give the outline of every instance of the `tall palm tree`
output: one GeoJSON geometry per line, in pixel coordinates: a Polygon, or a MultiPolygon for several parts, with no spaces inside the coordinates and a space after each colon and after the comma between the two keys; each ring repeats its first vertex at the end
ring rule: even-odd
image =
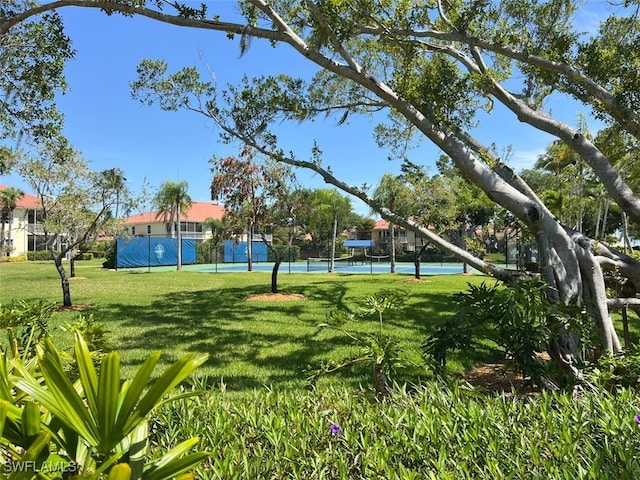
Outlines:
{"type": "Polygon", "coordinates": [[[192,205],[192,200],[188,193],[188,183],[185,181],[174,182],[170,181],[164,181],[153,200],[157,210],[157,218],[161,218],[170,225],[171,231],[171,236],[174,237],[177,225],[177,270],[182,270],[182,250],[181,239],[180,216],[186,214],[192,205]]]}
{"type": "Polygon", "coordinates": [[[313,207],[316,220],[323,224],[327,219],[332,226],[332,232],[330,240],[331,244],[329,258],[329,265],[328,270],[330,273],[334,271],[334,261],[335,257],[338,221],[341,217],[344,218],[351,210],[351,204],[349,199],[339,194],[336,190],[328,189],[317,189],[314,193],[314,197],[311,203],[313,207]]]}
{"type": "MultiPolygon", "coordinates": [[[[376,201],[393,211],[400,212],[406,212],[412,203],[410,190],[403,176],[396,176],[386,172],[382,177],[374,192],[373,196],[376,201]]],[[[389,252],[390,256],[390,273],[396,273],[396,252],[395,229],[394,223],[389,221],[389,234],[390,248],[389,252]]]]}
{"type": "Polygon", "coordinates": [[[5,251],[5,228],[6,224],[9,224],[8,235],[8,245],[11,246],[11,241],[13,217],[13,213],[17,205],[17,201],[24,196],[24,192],[16,188],[10,187],[0,191],[0,210],[1,214],[0,223],[0,255],[4,255],[5,251]]]}

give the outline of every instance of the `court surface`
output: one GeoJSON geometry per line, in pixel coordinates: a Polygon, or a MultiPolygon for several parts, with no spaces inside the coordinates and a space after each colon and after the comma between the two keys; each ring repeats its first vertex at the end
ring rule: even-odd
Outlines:
{"type": "MultiPolygon", "coordinates": [[[[335,268],[335,273],[358,274],[369,274],[390,273],[390,266],[389,262],[379,263],[368,264],[340,264],[335,268]]],[[[212,273],[247,272],[247,263],[220,263],[216,264],[200,264],[183,266],[184,270],[212,273]]],[[[463,263],[421,263],[420,275],[459,274],[463,273],[463,263]]],[[[306,261],[298,262],[284,262],[280,265],[279,274],[292,273],[303,273],[320,274],[328,272],[328,264],[312,263],[312,270],[308,272],[308,265],[306,261]]],[[[396,262],[396,273],[413,275],[415,271],[415,264],[408,262],[396,262]]],[[[254,262],[253,271],[271,272],[274,264],[270,262],[254,262]]],[[[175,266],[151,268],[155,271],[159,269],[166,270],[175,269],[175,266]]],[[[469,267],[469,273],[480,274],[477,270],[469,267]]]]}

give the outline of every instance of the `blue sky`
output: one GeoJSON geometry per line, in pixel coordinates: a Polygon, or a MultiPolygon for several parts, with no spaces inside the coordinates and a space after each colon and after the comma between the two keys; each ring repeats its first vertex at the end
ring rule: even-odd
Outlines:
{"type": "MultiPolygon", "coordinates": [[[[219,88],[239,81],[244,73],[250,76],[280,73],[309,77],[315,72],[315,65],[305,61],[287,46],[272,48],[266,41],[254,40],[248,52],[240,58],[238,40],[229,41],[223,33],[176,27],[141,18],[131,18],[118,15],[108,16],[96,9],[69,7],[60,10],[77,53],[65,70],[71,91],[59,98],[59,107],[66,117],[65,134],[96,170],[118,167],[124,171],[130,187],[136,192],[145,181],[155,189],[165,180],[187,180],[192,200],[209,200],[210,172],[208,162],[213,155],[224,156],[238,154],[239,146],[222,144],[218,139],[219,130],[202,116],[188,112],[163,112],[157,107],[147,107],[130,98],[129,82],[135,79],[135,68],[143,58],[167,60],[171,71],[187,66],[207,67],[214,72],[219,88]]],[[[317,119],[311,123],[282,127],[279,133],[284,151],[294,150],[300,157],[307,155],[315,138],[324,153],[324,161],[339,178],[351,184],[375,184],[384,172],[399,172],[399,162],[388,161],[389,152],[378,148],[372,137],[375,120],[360,117],[338,127],[335,118],[317,119]]],[[[531,165],[553,138],[519,124],[513,115],[497,110],[490,116],[482,115],[482,126],[473,133],[488,145],[494,142],[500,150],[512,144],[514,154],[510,163],[517,170],[531,165]]],[[[441,153],[438,149],[425,142],[411,157],[414,162],[427,165],[429,173],[435,173],[434,163],[441,153]]],[[[579,106],[563,102],[553,106],[553,114],[572,125],[576,125],[579,106]]],[[[219,12],[224,21],[235,8],[235,2],[221,0],[208,3],[210,12],[219,12]]],[[[319,177],[301,170],[297,173],[300,183],[311,188],[326,186],[319,177]]],[[[3,177],[0,182],[20,186],[28,191],[28,187],[14,177],[3,177]]],[[[595,15],[583,16],[584,30],[593,30],[595,15]]],[[[354,201],[356,211],[368,215],[368,207],[354,201]]]]}

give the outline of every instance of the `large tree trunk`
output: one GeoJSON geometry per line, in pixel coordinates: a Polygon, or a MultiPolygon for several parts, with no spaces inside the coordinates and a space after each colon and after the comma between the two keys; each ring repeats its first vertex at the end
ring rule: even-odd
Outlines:
{"type": "Polygon", "coordinates": [[[247,251],[247,268],[249,272],[253,271],[253,250],[252,246],[254,225],[253,222],[249,222],[248,228],[247,251]]]}
{"type": "Polygon", "coordinates": [[[282,255],[276,254],[275,258],[275,262],[272,270],[271,279],[271,293],[278,293],[278,274],[279,268],[282,262],[282,255]]]}
{"type": "Polygon", "coordinates": [[[70,285],[68,277],[63,265],[63,254],[56,254],[52,246],[50,250],[57,270],[61,280],[61,284],[63,299],[63,307],[71,307],[72,305],[70,289],[70,285]]]}
{"type": "Polygon", "coordinates": [[[183,270],[182,269],[182,237],[180,221],[179,217],[178,216],[178,221],[177,242],[177,271],[183,270]]]}
{"type": "MultiPolygon", "coordinates": [[[[415,278],[418,280],[422,279],[421,278],[421,271],[420,273],[421,265],[421,256],[427,248],[428,244],[424,244],[416,255],[414,263],[415,267],[415,278]]],[[[415,248],[414,246],[414,250],[415,252],[415,248]]]]}
{"type": "Polygon", "coordinates": [[[396,262],[395,258],[396,254],[395,233],[395,227],[392,221],[389,224],[389,231],[391,239],[390,250],[390,273],[396,273],[396,262]]]}
{"type": "Polygon", "coordinates": [[[334,262],[336,250],[337,225],[338,220],[337,214],[334,213],[333,219],[332,232],[331,245],[331,249],[329,261],[329,270],[328,268],[329,273],[334,272],[334,262]]]}
{"type": "MultiPolygon", "coordinates": [[[[5,220],[7,217],[7,213],[6,215],[5,210],[2,210],[0,217],[0,256],[4,256],[5,254],[5,220]]],[[[9,225],[9,231],[11,231],[11,225],[9,225]]]]}
{"type": "MultiPolygon", "coordinates": [[[[633,270],[633,266],[628,263],[629,257],[623,259],[601,245],[581,234],[567,229],[553,216],[519,177],[501,170],[500,175],[538,204],[530,213],[528,226],[535,233],[539,249],[542,277],[549,287],[547,294],[550,299],[566,305],[584,305],[595,321],[604,351],[614,354],[620,353],[622,349],[611,317],[607,308],[607,300],[602,265],[603,252],[633,270]]],[[[559,331],[549,347],[549,354],[559,364],[575,374],[579,374],[576,365],[578,338],[576,334],[566,331],[559,331]]],[[[635,268],[637,272],[637,261],[635,268]]]]}

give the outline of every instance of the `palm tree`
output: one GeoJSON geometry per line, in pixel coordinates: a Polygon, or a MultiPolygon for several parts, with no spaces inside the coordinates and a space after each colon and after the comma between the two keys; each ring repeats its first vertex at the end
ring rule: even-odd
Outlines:
{"type": "MultiPolygon", "coordinates": [[[[9,224],[8,237],[8,246],[11,247],[11,240],[13,217],[13,213],[17,205],[17,201],[24,196],[24,192],[18,189],[11,187],[1,190],[0,191],[0,209],[1,213],[0,224],[0,255],[4,255],[5,251],[5,228],[6,224],[9,224]]],[[[8,250],[6,253],[9,254],[8,250]]]]}
{"type": "Polygon", "coordinates": [[[334,263],[336,247],[337,231],[339,218],[347,215],[351,210],[351,204],[349,199],[339,194],[336,190],[328,189],[317,189],[314,193],[314,197],[311,203],[313,207],[316,220],[321,220],[321,224],[328,219],[332,226],[332,232],[330,240],[331,244],[329,259],[329,265],[328,269],[329,273],[334,272],[334,263]]]}
{"type": "Polygon", "coordinates": [[[177,224],[177,270],[182,270],[182,251],[181,238],[180,217],[188,212],[192,204],[191,198],[188,194],[188,183],[184,181],[177,182],[165,181],[162,184],[153,201],[157,209],[157,218],[162,217],[164,221],[170,225],[172,238],[174,237],[177,224]]]}
{"type": "MultiPolygon", "coordinates": [[[[396,176],[386,172],[382,177],[374,192],[373,196],[376,201],[393,211],[405,211],[410,204],[410,195],[405,180],[402,176],[396,176]]],[[[395,229],[394,223],[390,221],[389,224],[390,248],[389,252],[390,256],[390,273],[396,273],[396,252],[395,229]]]]}

